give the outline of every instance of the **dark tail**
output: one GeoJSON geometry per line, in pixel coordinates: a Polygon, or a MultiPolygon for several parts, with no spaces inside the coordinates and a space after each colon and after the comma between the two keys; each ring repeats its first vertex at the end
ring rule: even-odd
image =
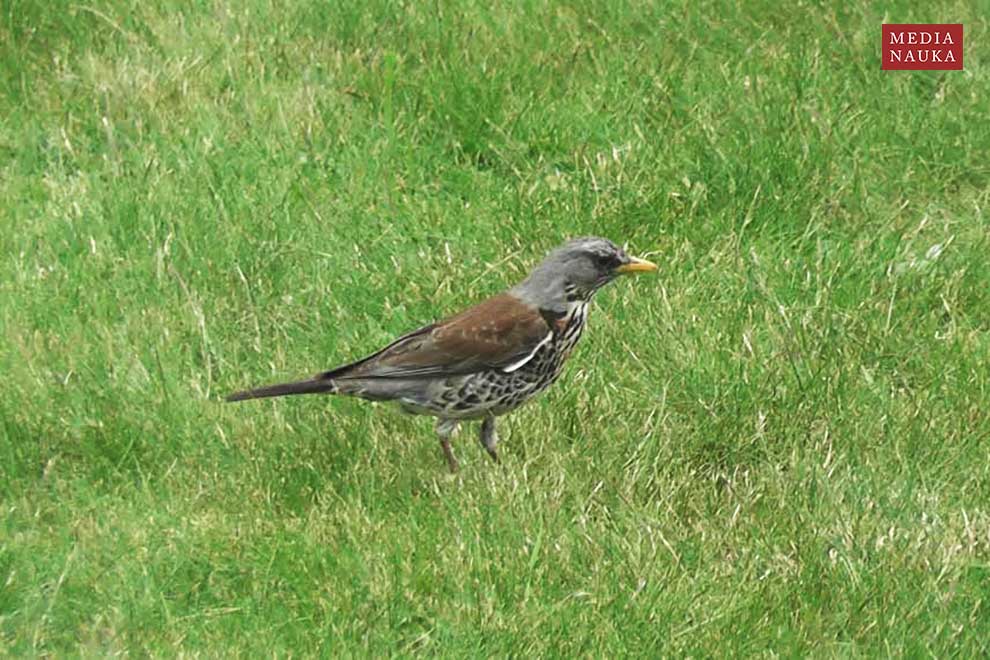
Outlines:
{"type": "Polygon", "coordinates": [[[226,397],[226,401],[231,402],[262,398],[275,397],[291,395],[329,392],[334,394],[337,390],[337,386],[331,379],[325,378],[321,375],[311,379],[301,381],[279,384],[237,392],[226,397]]]}

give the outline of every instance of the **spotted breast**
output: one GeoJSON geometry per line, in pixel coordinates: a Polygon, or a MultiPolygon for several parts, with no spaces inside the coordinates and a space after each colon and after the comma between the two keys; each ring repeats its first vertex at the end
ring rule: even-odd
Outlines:
{"type": "Polygon", "coordinates": [[[586,322],[588,301],[576,301],[570,305],[565,315],[552,324],[553,328],[531,353],[514,363],[500,369],[490,369],[463,376],[448,378],[442,384],[438,395],[427,402],[419,401],[402,402],[408,412],[431,414],[453,419],[474,419],[505,414],[520,406],[544,390],[558,378],[566,361],[580,338],[586,322]]]}

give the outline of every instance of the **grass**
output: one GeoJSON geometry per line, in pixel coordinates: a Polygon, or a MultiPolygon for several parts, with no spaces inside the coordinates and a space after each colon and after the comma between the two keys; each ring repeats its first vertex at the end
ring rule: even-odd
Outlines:
{"type": "Polygon", "coordinates": [[[57,3],[9,0],[0,15],[0,362],[5,379],[0,401],[0,651],[19,655],[190,654],[695,655],[977,656],[990,651],[990,264],[987,2],[890,3],[640,2],[409,3],[129,2],[57,3]],[[429,421],[358,401],[315,397],[221,406],[221,395],[244,386],[306,374],[367,353],[392,337],[516,282],[552,245],[580,234],[604,234],[661,263],[660,277],[620,282],[598,295],[589,330],[563,378],[547,395],[502,422],[504,466],[489,465],[470,428],[454,445],[464,469],[448,477],[429,421]],[[964,22],[965,72],[881,72],[878,42],[881,22],[964,22]]]}

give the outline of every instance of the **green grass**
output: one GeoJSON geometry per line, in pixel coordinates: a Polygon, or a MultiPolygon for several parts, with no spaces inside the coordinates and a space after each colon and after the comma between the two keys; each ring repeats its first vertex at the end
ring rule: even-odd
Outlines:
{"type": "Polygon", "coordinates": [[[321,2],[51,2],[8,0],[0,17],[0,417],[0,650],[6,654],[193,654],[694,655],[976,656],[990,653],[990,123],[987,2],[888,3],[576,2],[522,4],[375,2],[358,9],[321,2]],[[469,427],[454,444],[463,471],[447,476],[430,421],[359,401],[316,397],[222,405],[219,399],[233,389],[306,374],[360,356],[405,331],[515,283],[552,245],[584,233],[606,235],[661,263],[660,277],[620,282],[598,295],[588,332],[560,383],[502,423],[504,466],[490,465],[469,427]],[[965,72],[880,72],[878,35],[883,22],[964,22],[965,72]]]}

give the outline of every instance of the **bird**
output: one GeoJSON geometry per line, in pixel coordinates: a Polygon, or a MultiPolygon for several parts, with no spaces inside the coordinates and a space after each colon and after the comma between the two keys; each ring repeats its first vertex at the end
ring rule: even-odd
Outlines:
{"type": "Polygon", "coordinates": [[[550,252],[520,283],[456,314],[409,332],[373,354],[302,380],[240,391],[225,397],[229,402],[280,396],[317,393],[353,396],[368,400],[396,402],[405,412],[436,417],[435,429],[450,472],[459,470],[450,442],[462,422],[480,420],[479,443],[495,463],[499,462],[496,418],[517,409],[556,381],[585,328],[589,304],[598,290],[622,275],[657,271],[657,264],[631,256],[607,238],[591,236],[571,239],[550,252]]]}

